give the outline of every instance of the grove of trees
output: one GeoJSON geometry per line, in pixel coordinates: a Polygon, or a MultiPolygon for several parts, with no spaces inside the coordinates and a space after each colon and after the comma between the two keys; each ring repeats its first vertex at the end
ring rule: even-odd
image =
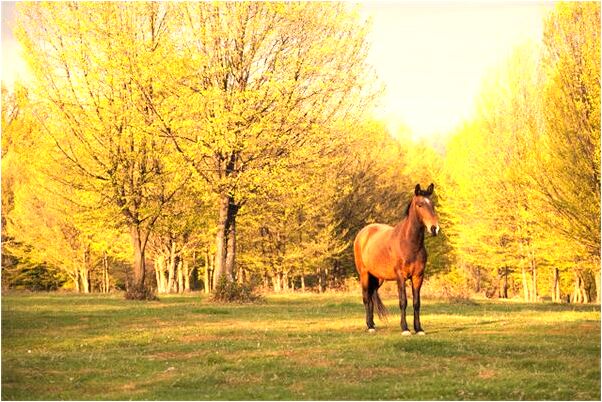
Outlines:
{"type": "Polygon", "coordinates": [[[526,44],[516,50],[507,62],[484,84],[476,118],[459,129],[448,145],[442,184],[442,209],[449,222],[449,234],[456,258],[456,265],[477,291],[487,282],[494,285],[491,291],[507,297],[509,290],[523,294],[524,300],[535,301],[544,294],[557,302],[566,294],[575,302],[600,301],[600,5],[593,3],[559,3],[546,21],[542,43],[526,44]]]}
{"type": "Polygon", "coordinates": [[[16,33],[33,74],[32,81],[2,91],[2,286],[40,290],[71,288],[83,293],[125,289],[127,298],[148,299],[157,294],[200,289],[209,293],[224,280],[278,291],[343,288],[356,278],[351,249],[354,236],[364,225],[374,222],[399,222],[416,183],[436,185],[435,198],[443,235],[428,241],[430,287],[440,295],[455,296],[521,297],[532,302],[547,296],[554,301],[600,302],[600,5],[596,3],[559,3],[546,20],[542,43],[524,44],[483,85],[476,113],[436,148],[391,133],[369,113],[380,92],[377,78],[366,61],[370,24],[348,3],[178,2],[19,3],[16,33]]]}

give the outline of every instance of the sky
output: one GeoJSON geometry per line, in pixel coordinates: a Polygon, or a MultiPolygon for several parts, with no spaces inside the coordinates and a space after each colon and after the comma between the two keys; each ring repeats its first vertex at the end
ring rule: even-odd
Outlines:
{"type": "MultiPolygon", "coordinates": [[[[365,2],[361,4],[362,15],[372,20],[372,30],[369,36],[370,50],[368,60],[386,89],[375,111],[376,117],[385,121],[393,135],[403,132],[415,139],[440,137],[449,133],[464,120],[470,118],[474,108],[474,100],[486,75],[507,58],[515,47],[528,41],[541,41],[544,16],[554,7],[551,1],[472,1],[411,1],[365,2]]],[[[10,88],[16,77],[26,78],[25,67],[12,33],[15,12],[14,3],[1,1],[2,17],[2,81],[10,88]]]]}
{"type": "Polygon", "coordinates": [[[17,76],[22,78],[25,74],[22,72],[26,69],[25,64],[19,52],[18,46],[12,34],[13,23],[15,18],[15,6],[14,2],[6,2],[0,0],[1,21],[2,61],[0,66],[1,70],[1,80],[11,89],[17,76]]]}
{"type": "Polygon", "coordinates": [[[483,79],[497,66],[503,63],[515,47],[528,41],[540,42],[542,35],[544,16],[554,7],[552,2],[465,1],[443,2],[390,2],[363,3],[363,14],[372,18],[373,29],[369,39],[372,45],[367,61],[373,65],[379,78],[386,86],[385,94],[376,111],[377,116],[385,120],[393,133],[404,131],[415,139],[441,136],[449,133],[464,120],[470,118],[474,109],[474,100],[478,94],[483,79]]]}

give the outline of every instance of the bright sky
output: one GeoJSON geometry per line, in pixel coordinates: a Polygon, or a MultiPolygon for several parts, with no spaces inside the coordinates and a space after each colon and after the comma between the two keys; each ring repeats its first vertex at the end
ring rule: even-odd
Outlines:
{"type": "Polygon", "coordinates": [[[2,46],[1,78],[3,83],[12,88],[13,84],[16,79],[23,79],[24,74],[25,64],[19,52],[17,44],[12,34],[13,23],[15,18],[15,3],[2,1],[1,2],[1,34],[2,46]]]}
{"type": "Polygon", "coordinates": [[[475,99],[486,73],[499,65],[508,57],[514,47],[527,41],[540,41],[542,33],[544,17],[553,7],[553,3],[546,1],[534,2],[516,1],[390,2],[368,2],[363,4],[363,12],[372,18],[373,27],[370,38],[372,46],[368,61],[375,67],[378,76],[385,83],[386,92],[377,111],[377,116],[384,119],[394,134],[402,127],[407,128],[415,139],[442,135],[450,132],[463,120],[471,116],[475,99]]]}
{"type": "MultiPolygon", "coordinates": [[[[527,41],[539,41],[542,33],[544,15],[554,7],[551,1],[472,1],[425,2],[411,1],[363,2],[363,13],[372,18],[371,49],[368,60],[374,67],[379,78],[385,85],[386,91],[376,111],[377,117],[385,120],[394,134],[403,126],[415,138],[427,138],[448,133],[472,113],[474,99],[487,72],[503,62],[509,55],[514,47],[527,41]]],[[[10,87],[17,76],[25,79],[23,72],[25,68],[11,31],[14,20],[14,2],[2,2],[2,81],[10,87]]]]}

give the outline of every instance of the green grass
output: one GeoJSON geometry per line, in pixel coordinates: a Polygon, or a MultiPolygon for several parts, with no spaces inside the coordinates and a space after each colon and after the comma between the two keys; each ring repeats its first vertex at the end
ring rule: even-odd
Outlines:
{"type": "Polygon", "coordinates": [[[94,399],[99,400],[151,399],[156,400],[288,399],[337,400],[389,399],[572,400],[600,400],[600,306],[584,306],[480,301],[476,303],[454,304],[437,301],[423,301],[422,321],[428,336],[401,337],[396,301],[388,296],[386,302],[391,314],[388,324],[377,320],[378,332],[372,335],[365,332],[363,310],[359,295],[314,295],[268,296],[264,304],[223,306],[210,303],[200,295],[164,296],[157,302],[127,302],[119,296],[38,295],[6,295],[2,297],[2,400],[94,399]]]}

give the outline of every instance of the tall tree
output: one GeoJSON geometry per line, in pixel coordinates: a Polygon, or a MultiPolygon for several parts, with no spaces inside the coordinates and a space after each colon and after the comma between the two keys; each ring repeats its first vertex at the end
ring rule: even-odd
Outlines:
{"type": "Polygon", "coordinates": [[[245,2],[241,3],[183,3],[178,17],[185,23],[181,33],[183,70],[195,72],[174,83],[179,93],[184,92],[190,107],[184,120],[172,114],[160,116],[166,134],[172,138],[176,147],[199,175],[209,183],[219,198],[216,241],[215,280],[224,275],[231,280],[234,269],[236,242],[236,219],[239,210],[250,198],[260,196],[275,175],[281,175],[298,164],[299,159],[291,163],[290,154],[300,148],[307,149],[306,158],[312,158],[312,149],[320,150],[329,142],[326,127],[332,122],[363,106],[366,93],[363,87],[369,80],[366,75],[366,27],[359,20],[358,14],[346,4],[330,3],[269,3],[245,2]]]}
{"type": "Polygon", "coordinates": [[[19,18],[17,36],[24,47],[30,66],[36,77],[35,88],[38,102],[45,107],[49,118],[42,121],[45,133],[54,145],[54,166],[61,166],[60,177],[47,170],[48,175],[79,192],[78,202],[82,208],[93,210],[101,208],[111,211],[111,217],[129,228],[133,249],[133,279],[127,296],[134,298],[150,297],[146,283],[145,251],[149,236],[165,208],[188,178],[170,158],[171,145],[168,139],[161,137],[155,113],[148,108],[150,98],[156,108],[169,95],[160,81],[155,78],[168,62],[171,5],[164,3],[21,3],[18,7],[19,18]],[[91,195],[84,198],[82,192],[91,195]]]}
{"type": "Polygon", "coordinates": [[[538,177],[542,196],[555,212],[554,227],[569,239],[586,247],[588,256],[580,263],[594,269],[597,293],[596,300],[600,300],[600,128],[600,4],[595,2],[577,2],[573,3],[559,3],[545,23],[544,40],[548,80],[544,95],[544,111],[547,135],[547,151],[543,162],[553,170],[554,174],[544,174],[538,177]]]}

